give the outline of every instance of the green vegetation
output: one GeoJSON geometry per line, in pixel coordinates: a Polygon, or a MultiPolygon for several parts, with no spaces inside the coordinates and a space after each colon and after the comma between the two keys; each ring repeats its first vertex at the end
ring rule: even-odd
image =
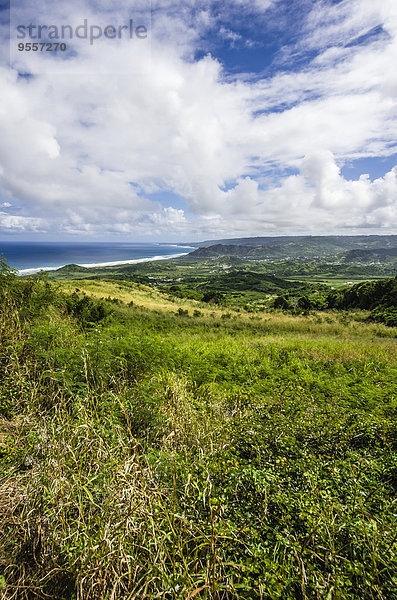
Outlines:
{"type": "Polygon", "coordinates": [[[326,258],[335,257],[351,262],[358,262],[357,258],[364,261],[391,261],[395,263],[397,255],[397,236],[393,235],[383,236],[372,235],[370,236],[289,236],[208,241],[200,244],[199,248],[190,255],[194,260],[196,257],[203,258],[231,255],[251,259],[314,259],[318,260],[326,258]]]}
{"type": "MultiPolygon", "coordinates": [[[[121,278],[50,282],[38,278],[20,279],[2,262],[0,272],[0,514],[0,587],[3,600],[19,599],[90,600],[164,599],[367,600],[396,598],[397,380],[396,329],[366,319],[395,293],[395,281],[357,289],[357,298],[372,297],[370,304],[345,304],[349,312],[337,309],[306,314],[244,310],[237,298],[254,293],[274,299],[274,288],[256,291],[254,286],[275,283],[273,279],[243,275],[220,276],[204,285],[207,266],[189,267],[189,281],[158,283],[159,274],[145,270],[153,285],[121,278]],[[227,286],[220,291],[213,282],[227,286]],[[245,289],[232,289],[236,282],[245,289]]],[[[333,291],[338,302],[347,302],[346,292],[333,291]]],[[[154,266],[164,279],[168,265],[154,266]]],[[[303,286],[287,286],[294,294],[303,286]]],[[[321,286],[309,289],[321,296],[321,286]]]]}
{"type": "Polygon", "coordinates": [[[328,298],[328,306],[345,309],[357,308],[370,309],[371,311],[369,318],[376,321],[385,323],[390,326],[397,327],[397,277],[390,279],[373,282],[368,282],[353,286],[335,293],[331,293],[328,298]]]}
{"type": "MultiPolygon", "coordinates": [[[[388,249],[397,247],[397,235],[378,235],[330,236],[323,236],[285,236],[257,237],[226,239],[206,241],[200,243],[200,248],[204,248],[217,245],[256,247],[265,246],[279,248],[281,245],[284,249],[284,254],[291,251],[289,249],[299,250],[300,255],[307,255],[314,251],[322,255],[330,255],[339,252],[346,252],[354,249],[363,250],[370,250],[384,248],[388,249]]],[[[197,245],[193,243],[190,245],[197,245]]]]}
{"type": "Polygon", "coordinates": [[[331,309],[347,310],[356,309],[365,309],[371,311],[367,319],[385,323],[389,326],[397,326],[397,277],[388,279],[370,282],[366,282],[350,286],[331,292],[325,290],[321,293],[317,292],[310,295],[302,294],[297,298],[293,295],[289,297],[287,295],[283,296],[278,296],[272,303],[273,307],[285,310],[302,311],[307,311],[311,309],[316,309],[320,310],[331,309]]]}
{"type": "MultiPolygon", "coordinates": [[[[397,236],[334,236],[310,237],[256,238],[244,240],[226,240],[222,243],[204,243],[202,247],[188,255],[173,260],[88,269],[77,265],[69,265],[47,275],[49,279],[56,280],[96,279],[114,281],[143,283],[157,288],[167,296],[179,299],[185,298],[219,304],[232,308],[256,311],[276,307],[291,310],[296,313],[313,309],[318,310],[331,308],[333,304],[329,297],[330,289],[338,289],[364,282],[393,277],[397,275],[397,236]]],[[[387,314],[383,311],[376,317],[391,325],[395,321],[388,308],[387,314]]]]}
{"type": "Polygon", "coordinates": [[[234,257],[227,257],[207,259],[193,258],[194,253],[176,260],[90,269],[69,265],[47,275],[53,280],[90,279],[96,280],[105,278],[110,281],[143,283],[156,288],[167,296],[181,299],[185,298],[219,304],[232,308],[241,308],[252,311],[267,310],[273,307],[298,313],[310,310],[365,308],[375,310],[369,317],[392,326],[396,323],[395,311],[397,304],[397,292],[389,292],[389,300],[381,301],[380,297],[382,288],[385,276],[393,275],[389,282],[395,281],[396,267],[375,264],[359,265],[336,263],[318,263],[310,261],[249,261],[234,257]],[[368,297],[374,294],[373,302],[362,303],[351,301],[356,295],[356,290],[365,290],[368,297]],[[379,281],[379,286],[371,286],[368,280],[379,281]]]}

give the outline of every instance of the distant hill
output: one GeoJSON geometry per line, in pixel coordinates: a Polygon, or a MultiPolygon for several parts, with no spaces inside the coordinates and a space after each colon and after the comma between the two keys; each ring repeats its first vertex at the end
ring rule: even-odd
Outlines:
{"type": "Polygon", "coordinates": [[[272,245],[280,243],[285,244],[285,243],[306,242],[319,245],[330,245],[348,247],[359,247],[363,246],[380,248],[397,247],[397,235],[358,235],[356,236],[276,236],[258,237],[236,238],[229,239],[207,240],[199,243],[189,244],[201,248],[219,244],[226,245],[235,245],[256,246],[268,244],[272,245]]]}
{"type": "Polygon", "coordinates": [[[377,250],[381,251],[379,255],[386,256],[389,251],[391,257],[397,255],[397,236],[393,235],[387,236],[377,236],[300,236],[265,238],[243,238],[232,240],[223,240],[202,242],[197,250],[188,255],[190,259],[203,258],[213,258],[223,256],[236,256],[255,260],[299,258],[322,258],[341,255],[347,256],[352,251],[367,252],[377,250]]]}
{"type": "Polygon", "coordinates": [[[356,249],[348,251],[344,257],[344,261],[351,263],[361,262],[380,261],[382,262],[391,258],[397,257],[397,247],[393,247],[391,248],[363,249],[356,249]]]}
{"type": "Polygon", "coordinates": [[[206,247],[202,247],[189,254],[190,258],[211,258],[221,256],[237,256],[246,257],[255,247],[244,245],[233,245],[215,244],[215,245],[206,247]]]}
{"type": "Polygon", "coordinates": [[[90,269],[76,264],[69,264],[55,270],[57,273],[62,274],[81,273],[85,273],[90,272],[90,269]]]}
{"type": "Polygon", "coordinates": [[[207,240],[202,242],[189,244],[201,248],[220,244],[225,245],[235,245],[256,246],[265,244],[269,243],[271,244],[282,241],[287,240],[294,240],[299,239],[303,236],[280,236],[274,237],[270,236],[268,237],[259,237],[237,238],[227,239],[211,240],[207,240]]]}

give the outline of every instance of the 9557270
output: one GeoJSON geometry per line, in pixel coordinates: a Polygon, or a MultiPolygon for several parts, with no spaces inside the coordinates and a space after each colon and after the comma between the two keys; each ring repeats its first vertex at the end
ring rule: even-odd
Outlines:
{"type": "Polygon", "coordinates": [[[19,42],[18,45],[18,51],[49,52],[54,52],[59,51],[63,52],[67,50],[67,46],[65,43],[41,42],[29,43],[31,42],[19,42]]]}

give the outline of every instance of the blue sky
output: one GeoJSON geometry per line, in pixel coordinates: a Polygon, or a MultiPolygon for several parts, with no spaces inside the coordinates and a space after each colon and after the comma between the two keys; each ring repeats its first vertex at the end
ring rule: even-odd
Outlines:
{"type": "Polygon", "coordinates": [[[11,11],[0,1],[0,130],[0,238],[6,239],[176,241],[254,235],[356,233],[397,233],[397,6],[394,0],[294,0],[161,0],[126,2],[122,0],[73,0],[66,2],[11,0],[11,11]],[[148,25],[148,39],[141,43],[131,39],[68,40],[66,53],[19,52],[16,26],[34,23],[79,26],[85,21],[98,29],[130,22],[148,25]]]}

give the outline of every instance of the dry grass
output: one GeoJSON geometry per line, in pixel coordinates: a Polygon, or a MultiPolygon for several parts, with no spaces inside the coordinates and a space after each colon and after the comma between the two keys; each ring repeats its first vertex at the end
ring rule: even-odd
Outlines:
{"type": "MultiPolygon", "coordinates": [[[[214,533],[215,512],[209,511],[208,524],[199,526],[183,514],[184,498],[176,489],[177,471],[175,467],[174,486],[164,487],[159,476],[160,462],[148,461],[138,442],[122,428],[114,427],[112,439],[107,439],[106,432],[93,417],[96,410],[94,399],[84,399],[80,407],[78,423],[60,408],[58,419],[42,421],[36,434],[41,446],[40,453],[46,457],[40,466],[22,478],[8,478],[0,488],[1,531],[2,546],[13,558],[2,558],[3,572],[7,585],[1,596],[2,600],[37,599],[69,597],[73,589],[77,600],[92,600],[160,598],[170,594],[174,598],[185,598],[199,588],[206,590],[213,588],[220,575],[214,533]],[[13,539],[18,539],[18,544],[13,548],[13,539]],[[179,579],[183,584],[174,586],[179,579]]],[[[170,455],[199,447],[204,451],[208,445],[208,423],[194,414],[185,382],[171,375],[166,382],[164,403],[161,409],[165,418],[161,449],[170,455]]],[[[185,492],[188,497],[196,483],[189,480],[185,492]]],[[[222,588],[225,584],[211,597],[226,598],[222,588]]],[[[113,402],[120,402],[121,411],[126,410],[118,396],[114,396],[113,402]]],[[[211,492],[209,487],[204,494],[210,502],[211,492]]]]}
{"type": "Polygon", "coordinates": [[[69,281],[59,283],[60,289],[66,292],[71,293],[77,289],[94,298],[116,298],[127,304],[133,301],[134,305],[154,312],[173,314],[180,308],[192,314],[194,310],[199,310],[204,318],[216,319],[228,314],[240,322],[260,327],[264,332],[284,334],[295,333],[317,338],[319,336],[341,338],[348,340],[352,338],[367,338],[368,343],[377,338],[383,338],[395,341],[396,333],[394,329],[381,324],[360,322],[354,319],[366,316],[364,312],[357,311],[354,318],[338,313],[317,313],[310,316],[302,315],[293,315],[280,312],[269,313],[259,312],[254,314],[223,308],[213,304],[209,305],[195,300],[174,298],[168,297],[154,288],[141,284],[123,282],[123,284],[100,280],[78,280],[77,282],[69,281]]]}

